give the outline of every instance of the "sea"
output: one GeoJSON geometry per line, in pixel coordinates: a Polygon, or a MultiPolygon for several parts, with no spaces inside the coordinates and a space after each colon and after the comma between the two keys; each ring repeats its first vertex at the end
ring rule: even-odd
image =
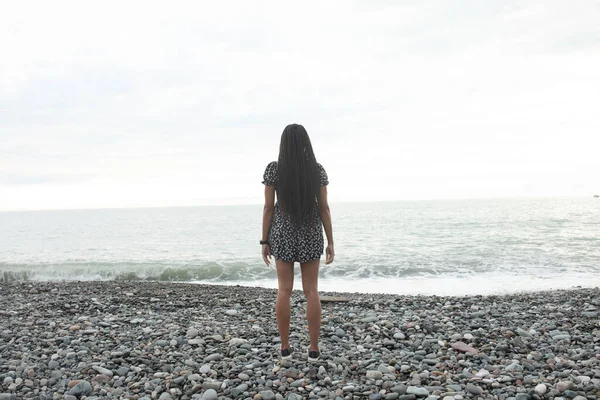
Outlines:
{"type": "MultiPolygon", "coordinates": [[[[333,265],[321,265],[319,287],[320,291],[437,295],[483,295],[570,288],[600,286],[600,199],[591,198],[553,198],[411,201],[331,204],[336,256],[333,265]]],[[[262,262],[260,249],[262,205],[193,207],[5,212],[0,213],[0,283],[10,281],[71,281],[124,280],[182,282],[269,287],[277,287],[276,271],[262,262]]],[[[296,266],[295,288],[301,289],[300,267],[296,266]]]]}

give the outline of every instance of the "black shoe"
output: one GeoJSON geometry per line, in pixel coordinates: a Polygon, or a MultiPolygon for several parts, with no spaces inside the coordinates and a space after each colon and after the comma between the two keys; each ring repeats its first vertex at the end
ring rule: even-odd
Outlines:
{"type": "Polygon", "coordinates": [[[313,363],[319,362],[321,354],[320,351],[313,351],[309,350],[308,353],[308,362],[313,363]]]}
{"type": "Polygon", "coordinates": [[[292,358],[292,354],[293,350],[290,348],[286,348],[288,349],[284,349],[280,350],[280,354],[281,360],[289,360],[292,358]]]}

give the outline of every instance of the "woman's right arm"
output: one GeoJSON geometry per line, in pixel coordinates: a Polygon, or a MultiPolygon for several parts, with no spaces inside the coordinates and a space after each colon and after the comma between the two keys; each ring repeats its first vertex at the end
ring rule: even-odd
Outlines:
{"type": "Polygon", "coordinates": [[[325,231],[328,244],[326,248],[326,259],[325,264],[329,264],[333,262],[335,256],[333,235],[332,228],[332,219],[327,197],[327,186],[321,186],[320,191],[319,201],[319,205],[320,213],[323,224],[325,231]]]}

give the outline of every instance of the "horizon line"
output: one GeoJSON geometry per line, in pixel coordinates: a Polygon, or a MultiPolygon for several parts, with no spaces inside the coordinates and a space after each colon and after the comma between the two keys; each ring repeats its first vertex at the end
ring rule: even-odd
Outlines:
{"type": "MultiPolygon", "coordinates": [[[[250,203],[230,204],[223,204],[213,203],[189,205],[168,205],[162,206],[158,205],[142,206],[144,205],[130,206],[88,207],[64,208],[54,208],[14,209],[0,209],[0,213],[63,211],[83,211],[106,210],[154,209],[196,208],[205,207],[232,207],[255,206],[262,206],[263,202],[248,202],[250,203]]],[[[451,201],[474,201],[483,200],[538,199],[591,198],[596,198],[595,193],[589,196],[577,195],[530,196],[499,196],[460,198],[462,197],[450,198],[425,198],[403,199],[379,200],[353,200],[331,201],[331,205],[341,204],[387,203],[404,202],[451,201]]]]}

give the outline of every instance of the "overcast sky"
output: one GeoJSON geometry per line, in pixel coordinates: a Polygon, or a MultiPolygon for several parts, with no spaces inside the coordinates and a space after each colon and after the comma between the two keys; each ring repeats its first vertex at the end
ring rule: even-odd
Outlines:
{"type": "Polygon", "coordinates": [[[6,2],[0,9],[0,210],[256,203],[263,201],[262,174],[268,162],[277,158],[279,138],[286,123],[303,123],[311,136],[317,157],[329,173],[331,201],[528,196],[589,196],[600,191],[600,0],[512,1],[508,0],[438,1],[337,1],[168,2],[100,1],[6,2]]]}

